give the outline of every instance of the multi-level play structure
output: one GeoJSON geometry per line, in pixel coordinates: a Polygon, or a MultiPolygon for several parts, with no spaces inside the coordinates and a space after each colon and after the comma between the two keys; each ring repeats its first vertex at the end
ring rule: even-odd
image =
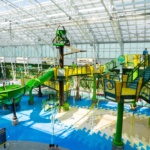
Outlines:
{"type": "MultiPolygon", "coordinates": [[[[113,150],[123,149],[124,145],[122,138],[122,129],[123,119],[124,103],[131,103],[131,109],[136,108],[136,103],[140,97],[147,102],[150,103],[149,87],[150,73],[150,58],[148,54],[145,59],[141,61],[140,56],[135,54],[131,63],[128,55],[122,55],[108,63],[107,64],[96,67],[96,64],[93,65],[79,66],[74,67],[64,66],[64,46],[70,46],[70,43],[66,35],[66,31],[64,27],[60,30],[59,27],[56,32],[56,36],[53,41],[53,44],[59,52],[59,65],[50,69],[45,65],[45,71],[38,72],[33,76],[26,74],[24,69],[17,70],[20,74],[20,78],[22,82],[22,85],[7,85],[3,84],[0,88],[0,105],[11,105],[13,114],[12,120],[12,124],[16,125],[18,121],[16,114],[15,107],[21,100],[22,96],[29,91],[29,98],[28,102],[30,105],[34,104],[34,99],[32,94],[32,90],[37,87],[44,85],[52,88],[57,91],[55,95],[57,98],[59,104],[58,108],[60,113],[64,110],[64,102],[67,101],[67,96],[68,98],[70,88],[69,87],[68,79],[75,76],[77,77],[75,89],[76,93],[75,98],[76,100],[80,100],[80,94],[79,90],[80,86],[80,81],[86,82],[86,85],[89,85],[92,90],[91,108],[95,108],[98,102],[97,97],[98,93],[99,94],[97,89],[100,88],[103,93],[102,93],[108,100],[115,101],[118,105],[117,116],[116,131],[113,138],[113,150]],[[25,82],[25,78],[29,78],[27,82],[25,82]],[[92,85],[87,81],[92,81],[92,85]],[[83,77],[87,77],[85,81],[83,77]]],[[[0,71],[4,71],[2,66],[0,71]]],[[[38,94],[41,95],[41,89],[38,94]]]]}

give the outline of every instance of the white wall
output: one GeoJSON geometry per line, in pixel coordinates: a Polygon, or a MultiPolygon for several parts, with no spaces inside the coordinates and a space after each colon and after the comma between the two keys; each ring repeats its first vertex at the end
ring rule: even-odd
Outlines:
{"type": "Polygon", "coordinates": [[[4,57],[5,61],[5,62],[14,63],[16,62],[16,58],[14,57],[4,57]]]}
{"type": "Polygon", "coordinates": [[[29,57],[31,58],[28,58],[28,63],[31,64],[41,64],[42,62],[42,58],[40,57],[41,58],[36,57],[38,58],[33,57],[29,57]]]}

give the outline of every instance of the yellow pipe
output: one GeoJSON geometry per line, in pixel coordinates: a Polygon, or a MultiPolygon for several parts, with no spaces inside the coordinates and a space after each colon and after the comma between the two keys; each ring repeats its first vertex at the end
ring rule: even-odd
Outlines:
{"type": "Polygon", "coordinates": [[[126,53],[124,56],[125,57],[125,61],[124,66],[127,67],[128,65],[127,66],[128,61],[128,57],[126,53]]]}
{"type": "Polygon", "coordinates": [[[146,54],[146,61],[145,64],[147,68],[148,65],[148,54],[146,54]]]}
{"type": "Polygon", "coordinates": [[[57,67],[53,68],[54,72],[54,77],[56,81],[57,75],[57,68],[55,68],[57,67]]]}
{"type": "Polygon", "coordinates": [[[141,59],[141,55],[139,54],[137,54],[138,56],[137,55],[138,59],[138,65],[140,63],[141,59]]]}
{"type": "MultiPolygon", "coordinates": [[[[138,64],[138,54],[136,54],[133,56],[134,62],[134,66],[135,68],[138,64]]],[[[135,71],[133,75],[133,79],[135,79],[138,75],[138,71],[135,71]]]]}
{"type": "Polygon", "coordinates": [[[115,90],[116,97],[116,101],[119,102],[120,102],[120,99],[122,87],[121,88],[122,82],[116,81],[116,92],[115,90]]]}
{"type": "Polygon", "coordinates": [[[104,66],[100,66],[100,74],[102,74],[104,70],[104,66]]]}
{"type": "Polygon", "coordinates": [[[66,66],[65,69],[65,74],[66,80],[68,80],[69,70],[68,66],[66,66]]]}
{"type": "Polygon", "coordinates": [[[124,83],[123,84],[123,88],[126,88],[127,87],[127,83],[126,82],[127,82],[127,78],[128,76],[127,75],[123,75],[122,80],[124,80],[122,81],[126,83],[124,83]]]}
{"type": "Polygon", "coordinates": [[[24,86],[25,85],[25,81],[24,78],[21,78],[21,85],[24,86]]]}
{"type": "Polygon", "coordinates": [[[141,89],[143,80],[142,77],[140,77],[138,83],[138,85],[136,93],[136,99],[134,100],[138,101],[139,96],[141,89]]]}
{"type": "Polygon", "coordinates": [[[91,66],[90,65],[91,75],[93,75],[94,69],[94,68],[95,67],[91,66]]]}

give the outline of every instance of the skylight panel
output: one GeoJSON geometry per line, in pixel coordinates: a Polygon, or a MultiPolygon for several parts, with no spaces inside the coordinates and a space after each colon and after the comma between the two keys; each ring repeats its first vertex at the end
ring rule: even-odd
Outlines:
{"type": "Polygon", "coordinates": [[[48,0],[36,0],[40,3],[44,3],[50,1],[48,0]]]}
{"type": "Polygon", "coordinates": [[[127,26],[127,22],[123,21],[120,21],[120,25],[123,26],[127,26]]]}
{"type": "Polygon", "coordinates": [[[133,9],[133,5],[128,5],[130,6],[126,5],[125,6],[124,5],[125,9],[133,9]]]}
{"type": "Polygon", "coordinates": [[[147,39],[143,37],[144,38],[138,38],[138,41],[142,41],[143,39],[147,39]]]}
{"type": "Polygon", "coordinates": [[[103,10],[104,12],[104,8],[102,7],[97,7],[93,8],[93,6],[91,6],[87,8],[87,6],[85,9],[81,9],[80,7],[79,13],[92,12],[98,11],[102,11],[103,10]]]}

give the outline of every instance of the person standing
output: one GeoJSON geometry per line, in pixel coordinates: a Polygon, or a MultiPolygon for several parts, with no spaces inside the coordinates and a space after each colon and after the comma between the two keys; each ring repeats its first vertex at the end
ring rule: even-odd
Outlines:
{"type": "Polygon", "coordinates": [[[146,47],[143,51],[143,59],[145,59],[147,54],[148,54],[147,48],[146,47]]]}
{"type": "Polygon", "coordinates": [[[72,64],[72,71],[73,73],[76,67],[76,65],[73,61],[72,64]]]}
{"type": "Polygon", "coordinates": [[[75,69],[76,67],[76,65],[73,61],[72,63],[72,68],[75,69]]]}

